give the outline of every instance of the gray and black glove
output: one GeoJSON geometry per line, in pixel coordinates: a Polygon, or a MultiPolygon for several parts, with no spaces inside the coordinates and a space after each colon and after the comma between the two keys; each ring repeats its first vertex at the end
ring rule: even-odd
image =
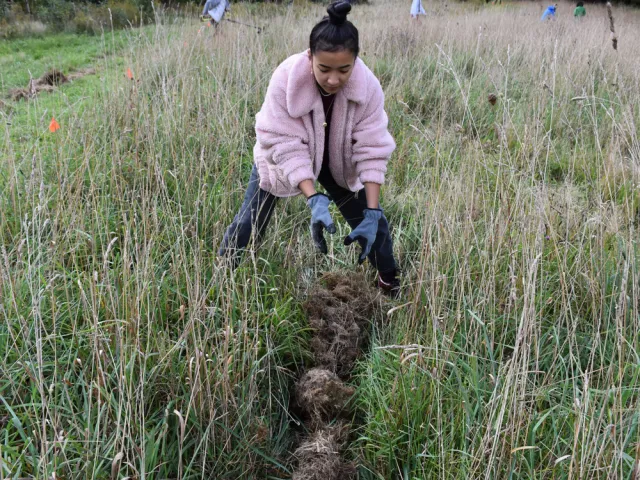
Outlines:
{"type": "Polygon", "coordinates": [[[323,231],[325,229],[331,234],[336,233],[336,228],[331,217],[329,210],[330,198],[321,193],[317,193],[307,198],[307,203],[310,208],[312,213],[311,222],[311,235],[314,243],[317,249],[325,255],[328,251],[326,242],[324,238],[323,231]]]}
{"type": "Polygon", "coordinates": [[[358,264],[362,264],[371,251],[372,247],[377,235],[379,220],[383,217],[383,213],[381,209],[364,209],[364,218],[360,224],[344,239],[344,244],[348,246],[352,243],[357,240],[361,246],[362,250],[358,260],[358,264]]]}

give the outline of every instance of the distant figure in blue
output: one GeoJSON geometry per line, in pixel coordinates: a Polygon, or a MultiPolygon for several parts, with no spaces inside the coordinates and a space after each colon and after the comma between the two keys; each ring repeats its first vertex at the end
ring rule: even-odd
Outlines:
{"type": "Polygon", "coordinates": [[[557,7],[557,4],[549,6],[548,6],[546,10],[544,12],[541,18],[541,21],[543,21],[551,19],[555,19],[555,15],[557,7]]]}
{"type": "Polygon", "coordinates": [[[230,10],[229,0],[207,0],[202,13],[202,17],[209,16],[215,23],[219,23],[222,19],[224,13],[230,10]]]}

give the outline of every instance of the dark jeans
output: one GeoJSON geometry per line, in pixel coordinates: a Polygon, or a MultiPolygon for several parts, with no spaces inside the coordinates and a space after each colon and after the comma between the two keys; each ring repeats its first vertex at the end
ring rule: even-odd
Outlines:
{"type": "MultiPolygon", "coordinates": [[[[237,264],[240,259],[240,255],[250,242],[252,231],[255,231],[255,242],[259,243],[263,236],[274,209],[277,197],[259,188],[259,178],[256,166],[254,165],[242,205],[230,226],[226,230],[219,252],[220,256],[232,256],[237,264]]],[[[365,190],[354,193],[339,186],[333,178],[328,168],[323,167],[318,178],[319,183],[323,186],[329,196],[334,202],[349,225],[353,230],[363,219],[363,211],[367,206],[365,190]]],[[[393,246],[387,219],[383,216],[379,223],[377,235],[368,258],[371,264],[381,273],[389,273],[396,271],[396,264],[393,254],[393,246]]]]}

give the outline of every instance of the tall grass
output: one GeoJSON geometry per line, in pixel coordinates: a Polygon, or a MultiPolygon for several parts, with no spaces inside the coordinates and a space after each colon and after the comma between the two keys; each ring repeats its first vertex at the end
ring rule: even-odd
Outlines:
{"type": "MultiPolygon", "coordinates": [[[[361,478],[631,478],[638,460],[638,287],[637,228],[639,214],[640,16],[630,9],[615,13],[619,50],[612,51],[605,7],[590,7],[583,22],[572,22],[569,4],[561,4],[557,23],[539,23],[540,7],[530,4],[480,8],[454,4],[429,4],[429,17],[410,22],[404,3],[386,2],[356,7],[353,20],[361,31],[362,57],[384,84],[392,132],[398,144],[382,199],[404,274],[404,299],[375,330],[371,351],[358,366],[360,423],[350,454],[359,461],[361,478]],[[494,107],[486,100],[491,92],[499,98],[494,107]]],[[[315,257],[308,233],[308,212],[299,198],[281,202],[263,245],[249,254],[241,268],[232,273],[215,257],[216,247],[240,203],[252,163],[253,123],[273,69],[288,55],[305,49],[309,30],[322,13],[321,6],[235,6],[239,20],[268,25],[263,34],[227,22],[217,31],[198,23],[157,23],[154,35],[124,53],[135,78],[130,82],[112,59],[104,59],[105,83],[82,112],[61,96],[59,113],[41,109],[38,100],[25,107],[32,128],[43,129],[54,112],[64,129],[25,145],[11,125],[4,128],[0,182],[0,423],[0,478],[123,478],[288,478],[296,433],[288,411],[291,380],[308,359],[307,330],[298,302],[322,271],[355,269],[355,254],[335,240],[348,232],[342,223],[326,258],[315,257]]]]}

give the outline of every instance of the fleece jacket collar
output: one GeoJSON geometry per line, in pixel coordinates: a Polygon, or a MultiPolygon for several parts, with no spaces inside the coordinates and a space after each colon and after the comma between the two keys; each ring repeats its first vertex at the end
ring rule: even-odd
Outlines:
{"type": "MultiPolygon", "coordinates": [[[[299,54],[290,69],[286,90],[287,111],[292,118],[299,118],[315,110],[322,109],[322,103],[315,78],[312,72],[308,50],[299,54]]],[[[344,96],[349,101],[361,104],[365,103],[367,92],[367,81],[366,68],[360,58],[356,58],[352,74],[349,80],[341,90],[336,93],[337,97],[344,96]]]]}

